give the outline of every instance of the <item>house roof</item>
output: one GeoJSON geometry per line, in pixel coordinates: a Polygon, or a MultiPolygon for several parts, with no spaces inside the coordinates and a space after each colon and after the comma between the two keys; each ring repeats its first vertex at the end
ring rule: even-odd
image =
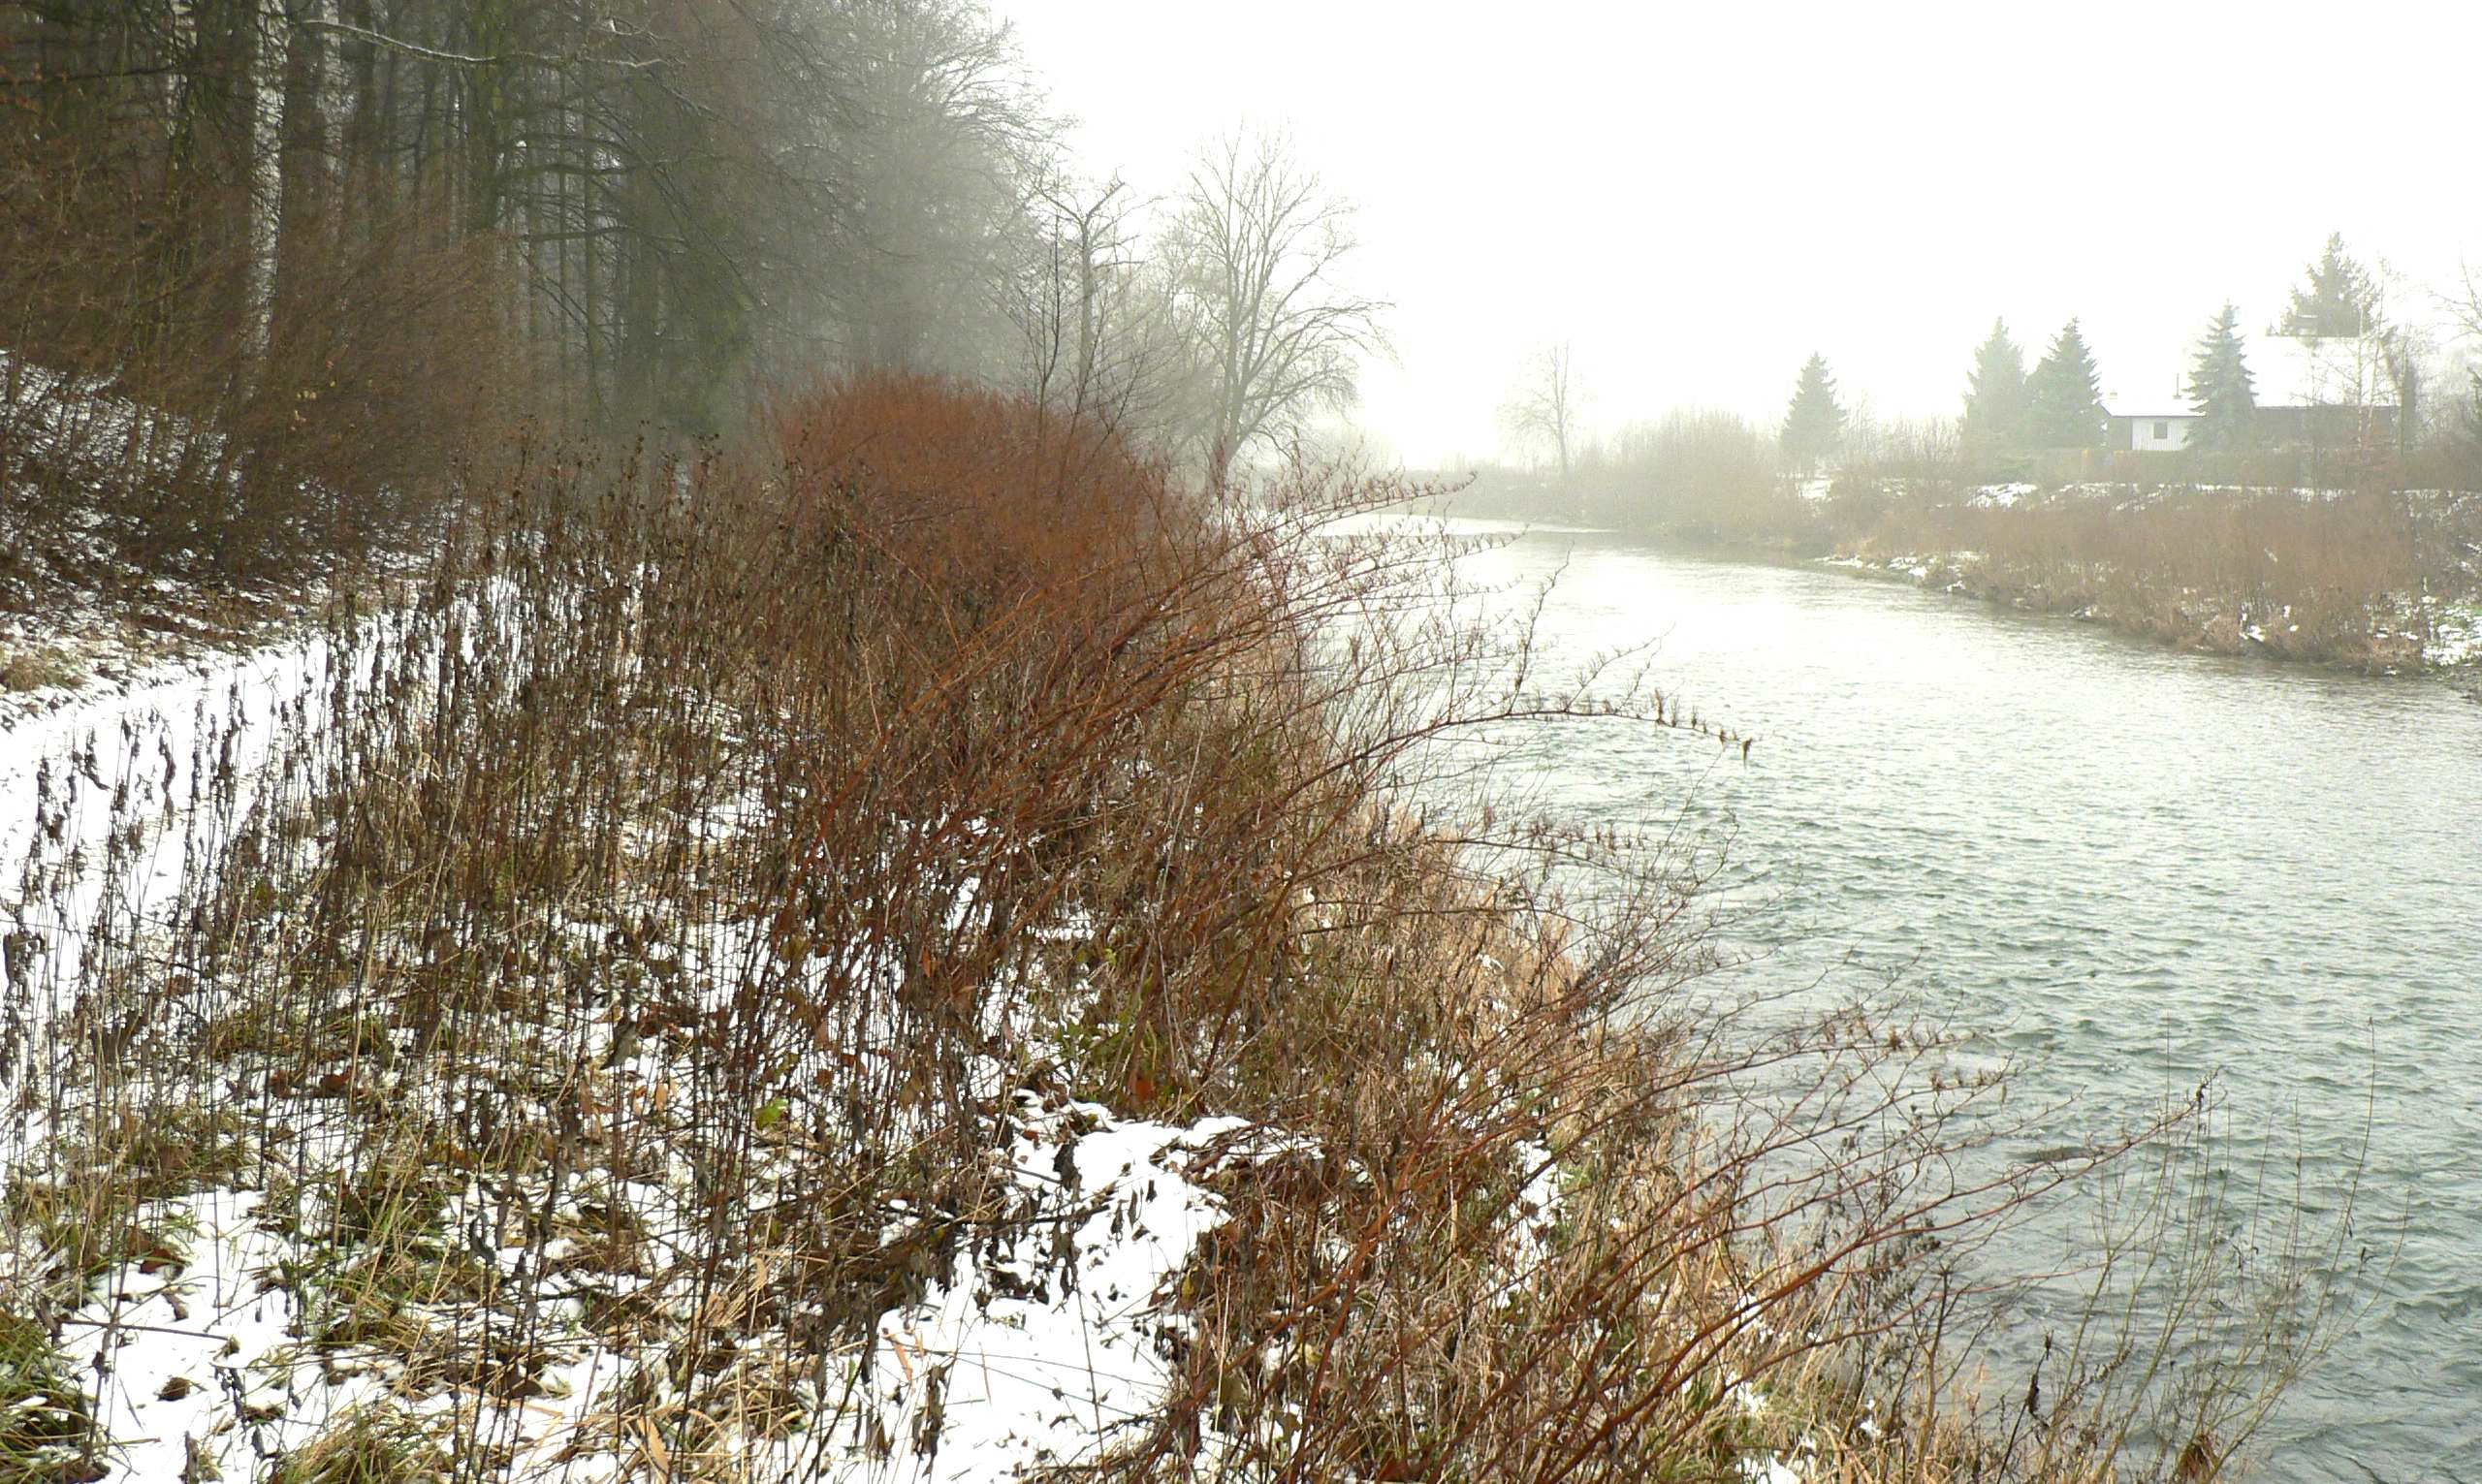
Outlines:
{"type": "Polygon", "coordinates": [[[2111,417],[2140,420],[2194,419],[2199,414],[2184,398],[2159,394],[2146,396],[2106,395],[2104,399],[2105,412],[2111,417]]]}

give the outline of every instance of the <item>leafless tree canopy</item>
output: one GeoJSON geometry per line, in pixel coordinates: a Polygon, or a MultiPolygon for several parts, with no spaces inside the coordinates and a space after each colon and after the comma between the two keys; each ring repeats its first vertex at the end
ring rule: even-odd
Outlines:
{"type": "Polygon", "coordinates": [[[1500,413],[1504,428],[1520,444],[1549,448],[1555,455],[1563,487],[1570,482],[1578,434],[1581,391],[1574,375],[1570,347],[1566,341],[1544,347],[1533,356],[1500,413]]]}
{"type": "Polygon", "coordinates": [[[1339,267],[1354,246],[1351,205],[1324,193],[1317,175],[1294,160],[1283,137],[1237,132],[1212,143],[1191,175],[1169,241],[1180,303],[1203,361],[1196,436],[1211,485],[1224,486],[1234,461],[1260,442],[1296,433],[1314,413],[1349,405],[1356,395],[1356,355],[1384,345],[1378,319],[1386,304],[1355,293],[1340,280],[1339,267]]]}
{"type": "Polygon", "coordinates": [[[1146,250],[1137,222],[1149,205],[1119,176],[1092,185],[1060,174],[1037,185],[1034,209],[1040,231],[1030,242],[1026,261],[1006,281],[1008,312],[1017,332],[1025,390],[1039,405],[1110,433],[1159,448],[1178,441],[1191,416],[1198,365],[1165,265],[1146,250]]]}

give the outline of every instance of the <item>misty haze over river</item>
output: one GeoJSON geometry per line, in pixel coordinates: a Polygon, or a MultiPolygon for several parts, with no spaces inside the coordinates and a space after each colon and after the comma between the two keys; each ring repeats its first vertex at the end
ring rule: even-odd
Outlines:
{"type": "Polygon", "coordinates": [[[1756,742],[1747,764],[1688,733],[1556,724],[1511,742],[1500,759],[1511,780],[1554,809],[1591,821],[1660,826],[1682,813],[1707,845],[1729,843],[1721,887],[1769,903],[1733,935],[1764,956],[1734,972],[1766,985],[1873,995],[1891,976],[1924,1012],[1974,1032],[1972,1049],[2014,1062],[2011,1099],[2077,1099],[2055,1132],[2068,1145],[2138,1118],[2212,1075],[2229,1103],[2229,1164],[2245,1171],[2272,1146],[2289,1191],[2296,1148],[2313,1210],[2342,1187],[2370,1131],[2357,1237],[2374,1255],[2351,1301],[2373,1302],[2276,1412],[2265,1440],[2269,1478],[2451,1479],[2482,1449],[2482,1144],[2474,1055],[2482,1008],[2482,708],[2436,683],[2353,677],[2174,651],[2068,620],[2032,618],[1832,571],[1683,557],[1614,536],[1535,531],[1464,558],[1464,575],[1519,602],[1555,576],[1538,637],[1548,675],[1616,647],[1654,643],[1647,680],[1756,742]]]}

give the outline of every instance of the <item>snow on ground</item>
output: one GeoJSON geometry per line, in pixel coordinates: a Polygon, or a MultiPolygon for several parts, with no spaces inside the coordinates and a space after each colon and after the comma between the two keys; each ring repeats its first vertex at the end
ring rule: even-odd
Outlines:
{"type": "MultiPolygon", "coordinates": [[[[0,731],[40,713],[81,703],[97,689],[140,690],[268,646],[322,609],[329,593],[320,580],[264,583],[245,587],[178,579],[132,558],[126,551],[128,529],[143,522],[153,494],[128,486],[150,475],[192,481],[222,453],[217,434],[198,431],[188,420],[127,396],[109,377],[71,375],[30,364],[0,349],[0,731]]],[[[194,551],[165,554],[193,572],[207,566],[194,551]]]]}
{"type": "MultiPolygon", "coordinates": [[[[92,1393],[118,1477],[254,1477],[270,1459],[369,1419],[491,1441],[506,1475],[598,1479],[660,1470],[670,1439],[650,1419],[649,1377],[675,1417],[698,1399],[662,1388],[668,1340],[638,1341],[589,1323],[564,1239],[513,1236],[485,1216],[493,1203],[470,1184],[439,1222],[504,1281],[486,1302],[408,1305],[406,1313],[480,1357],[504,1336],[535,1352],[516,1385],[420,1377],[387,1345],[334,1338],[346,1254],[326,1222],[273,1210],[271,1169],[302,1190],[347,1162],[355,1124],[339,1103],[313,1105],[266,1080],[264,1095],[297,1130],[269,1133],[250,1179],[143,1204],[133,1225],[147,1238],[119,1259],[62,1326],[63,1357],[92,1393]]],[[[1200,1240],[1225,1217],[1215,1169],[1302,1149],[1293,1135],[1221,1118],[1180,1127],[1025,1089],[1004,1094],[1011,1069],[996,1061],[974,1080],[1005,1101],[1007,1187],[1025,1217],[1004,1237],[927,1265],[918,1288],[840,1340],[794,1342],[782,1326],[746,1338],[739,1352],[803,1374],[790,1419],[716,1440],[762,1473],[835,1479],[992,1479],[1057,1464],[1093,1463],[1162,1406],[1187,1323],[1175,1289],[1200,1240]]],[[[83,931],[98,919],[143,923],[217,842],[207,816],[238,820],[288,739],[326,727],[339,665],[357,667],[387,647],[310,638],[210,663],[159,668],[119,693],[93,692],[0,728],[0,869],[7,869],[10,1002],[40,1007],[79,980],[83,931]]],[[[1522,1148],[1536,1218],[1512,1234],[1512,1272],[1531,1267],[1557,1216],[1560,1172],[1545,1150],[1522,1148]]],[[[694,951],[719,994],[738,979],[725,966],[761,949],[760,925],[735,922],[694,951]]],[[[659,1036],[622,1058],[584,1048],[621,1084],[656,1089],[672,1073],[659,1036]]],[[[646,1211],[687,1212],[699,1173],[679,1156],[638,1194],[646,1211]]],[[[45,1136],[40,1119],[25,1120],[0,1155],[26,1158],[45,1136]]],[[[733,797],[716,827],[728,834],[753,825],[753,802],[733,797]]],[[[663,1291],[647,1278],[603,1274],[610,1294],[663,1291]]],[[[1749,1477],[1784,1484],[1783,1466],[1769,1456],[1749,1462],[1749,1477]]],[[[571,1191],[545,1220],[581,1210],[571,1191]]]]}
{"type": "MultiPolygon", "coordinates": [[[[1117,1120],[1095,1104],[1027,1105],[1011,1143],[1015,1184],[1028,1206],[1056,1214],[987,1256],[992,1264],[1058,1274],[1034,1285],[982,1268],[976,1255],[877,1319],[873,1342],[841,1359],[846,1384],[814,1386],[801,1430],[772,1448],[831,1476],[988,1478],[1041,1461],[1094,1458],[1126,1420],[1148,1413],[1168,1382],[1161,1301],[1201,1234],[1222,1218],[1220,1202],[1192,1177],[1210,1142],[1219,1157],[1248,1157],[1253,1145],[1236,1120],[1213,1120],[1189,1128],[1117,1120]]],[[[229,1187],[147,1204],[136,1224],[164,1240],[109,1274],[63,1328],[65,1353],[96,1390],[96,1406],[125,1476],[169,1480],[210,1464],[237,1477],[358,1412],[440,1419],[452,1408],[497,1407],[481,1434],[507,1438],[520,1464],[559,1462],[575,1477],[616,1473],[660,1442],[613,1437],[616,1389],[643,1376],[647,1356],[610,1349],[571,1315],[543,1322],[554,1351],[536,1396],[496,1402],[469,1388],[404,1388],[402,1368],[364,1363],[306,1337],[304,1275],[335,1267],[336,1253],[264,1216],[262,1189],[229,1187]]],[[[282,739],[320,728],[337,656],[327,639],[311,639],[215,663],[163,667],[119,693],[90,693],[0,729],[0,861],[10,870],[8,983],[12,1004],[43,1010],[79,983],[85,931],[100,919],[142,923],[215,842],[196,814],[239,819],[282,739]],[[228,779],[221,802],[203,783],[228,779]]],[[[332,1138],[300,1143],[298,1177],[345,1153],[332,1138]]],[[[13,1163],[38,1148],[46,1128],[32,1119],[8,1143],[13,1163]]],[[[653,1051],[631,1058],[631,1074],[652,1086],[666,1073],[653,1051]]],[[[728,828],[748,825],[745,799],[728,806],[728,828]]]]}
{"type": "MultiPolygon", "coordinates": [[[[1166,1310],[1171,1287],[1203,1234],[1223,1218],[1221,1200],[1197,1183],[1203,1165],[1282,1146],[1252,1144],[1240,1120],[1208,1120],[1188,1127],[1116,1119],[1098,1105],[1072,1104],[1048,1119],[1036,1112],[1016,1156],[1016,1180],[1029,1199],[1089,1213],[1076,1226],[1034,1227],[992,1257],[963,1259],[950,1279],[877,1318],[873,1343],[815,1359],[820,1380],[804,1391],[805,1412],[778,1438],[737,1438],[746,1458],[820,1479],[996,1479],[1047,1464],[1093,1462],[1130,1421],[1150,1415],[1172,1379],[1163,1337],[1184,1322],[1166,1310]],[[1058,1276],[1024,1297],[1023,1273],[1048,1269],[1058,1276]]],[[[460,1407],[471,1435],[500,1439],[518,1478],[557,1467],[566,1479],[615,1478],[666,1446],[652,1431],[612,1425],[648,1356],[610,1349],[580,1326],[546,1323],[535,1341],[557,1354],[529,1395],[495,1397],[463,1388],[407,1389],[400,1371],[305,1341],[302,1302],[281,1282],[323,1254],[257,1224],[258,1192],[233,1190],[165,1202],[146,1213],[146,1226],[172,1233],[162,1249],[121,1266],[67,1325],[69,1354],[102,1382],[98,1409],[125,1477],[172,1480],[204,1462],[240,1478],[260,1460],[301,1447],[360,1408],[446,1423],[460,1407]]]]}
{"type": "Polygon", "coordinates": [[[146,581],[141,590],[109,598],[77,586],[48,585],[25,613],[0,613],[0,734],[13,732],[45,713],[162,687],[238,663],[302,634],[305,616],[323,611],[330,591],[317,582],[289,589],[209,595],[195,586],[160,577],[146,581]]]}
{"type": "MultiPolygon", "coordinates": [[[[28,362],[0,348],[0,416],[9,419],[21,443],[40,455],[58,458],[99,454],[123,458],[136,438],[140,453],[176,454],[198,435],[188,421],[116,393],[111,377],[70,374],[28,362]]],[[[209,432],[200,446],[209,452],[222,446],[220,436],[209,432]]]]}
{"type": "MultiPolygon", "coordinates": [[[[2419,668],[2434,672],[2454,670],[2482,661],[2482,600],[2447,601],[2426,596],[2419,605],[2429,616],[2430,637],[2400,626],[2403,620],[2374,622],[2374,637],[2402,639],[2419,645],[2419,668]]],[[[1965,592],[1968,584],[1957,574],[1969,573],[1988,558],[1983,552],[1958,551],[1939,553],[1907,553],[1884,556],[1864,556],[1845,552],[1820,560],[1820,565],[1862,574],[1892,576],[1925,585],[1940,581],[1948,592],[1965,592]]],[[[2256,645],[2268,643],[2266,621],[2243,611],[2238,632],[2256,645]]],[[[2391,599],[2400,614],[2410,610],[2404,599],[2391,599]]],[[[2289,624],[2286,632],[2299,633],[2299,624],[2289,624]]]]}
{"type": "Polygon", "coordinates": [[[231,777],[243,805],[282,725],[315,721],[333,653],[327,640],[313,637],[241,656],[160,668],[118,693],[89,694],[73,705],[18,718],[0,732],[0,869],[9,888],[0,898],[9,943],[7,975],[12,995],[39,998],[77,980],[83,938],[100,914],[117,908],[137,914],[176,891],[193,850],[209,842],[181,822],[218,776],[231,777]]]}
{"type": "Polygon", "coordinates": [[[2482,601],[2458,604],[2434,604],[2432,615],[2432,636],[2422,651],[2425,664],[2442,668],[2463,666],[2482,661],[2482,601]]]}
{"type": "MultiPolygon", "coordinates": [[[[290,1254],[284,1243],[253,1224],[259,1193],[227,1191],[165,1202],[143,1214],[148,1226],[190,1232],[177,1253],[170,1247],[111,1275],[101,1297],[68,1320],[63,1342],[85,1375],[98,1378],[96,1414],[124,1475],[148,1481],[198,1476],[193,1456],[246,1471],[250,1448],[281,1445],[269,1434],[302,1430],[287,1393],[296,1378],[288,1366],[272,1363],[291,1349],[298,1307],[292,1295],[267,1281],[290,1254]]],[[[366,1385],[346,1398],[321,1396],[321,1401],[362,1400],[366,1385]]]]}
{"type": "Polygon", "coordinates": [[[1919,583],[1926,581],[1941,565],[1942,558],[1911,553],[1883,557],[1866,557],[1851,554],[1842,554],[1823,559],[1821,564],[1860,573],[1893,575],[1919,583]]]}
{"type": "Polygon", "coordinates": [[[1178,1321],[1162,1313],[1171,1286],[1202,1236],[1223,1219],[1221,1201],[1192,1182],[1185,1157],[1246,1126],[1238,1120],[1208,1120],[1185,1129],[1148,1122],[1113,1123],[1106,1109],[1086,1104],[1077,1110],[1098,1126],[1048,1156],[1021,1144],[1016,1158],[1019,1184],[1037,1188],[1070,1171],[1098,1209],[1067,1238],[1078,1255],[1063,1275],[1062,1291],[1047,1299],[993,1298],[988,1277],[971,1266],[923,1303],[880,1317],[874,1391],[906,1398],[891,1430],[918,1431],[935,1408],[945,1428],[923,1471],[937,1478],[990,1479],[1043,1463],[1092,1462],[1117,1431],[1154,1411],[1173,1378],[1160,1336],[1178,1321]]]}

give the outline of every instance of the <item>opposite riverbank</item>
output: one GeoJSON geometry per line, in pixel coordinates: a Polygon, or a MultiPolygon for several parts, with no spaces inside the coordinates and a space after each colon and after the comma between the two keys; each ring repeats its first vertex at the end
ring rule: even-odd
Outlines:
{"type": "Polygon", "coordinates": [[[2460,490],[2275,489],[2186,485],[1964,485],[1952,480],[1859,474],[1796,482],[1749,461],[1712,469],[1713,484],[1663,480],[1623,485],[1583,475],[1570,488],[1494,471],[1473,477],[1443,500],[1444,511],[1495,519],[1575,521],[1694,551],[1756,559],[1818,561],[1864,576],[1906,581],[2011,610],[2074,616],[2181,647],[2376,674],[2437,674],[2469,690],[2482,684],[2482,495],[2460,490]]]}
{"type": "Polygon", "coordinates": [[[2147,601],[2108,595],[2109,583],[1997,567],[1976,553],[1910,553],[1882,556],[1841,553],[1810,559],[1823,566],[1867,578],[1902,582],[2018,612],[2060,616],[2099,624],[2197,652],[2258,657],[2370,674],[2433,676],[2470,694],[2482,692],[2482,602],[2433,601],[2415,614],[2390,613],[2366,631],[2322,629],[2305,636],[2300,622],[2282,606],[2261,613],[2238,598],[2187,590],[2147,601]],[[2390,628],[2390,616],[2418,626],[2390,628]]]}

